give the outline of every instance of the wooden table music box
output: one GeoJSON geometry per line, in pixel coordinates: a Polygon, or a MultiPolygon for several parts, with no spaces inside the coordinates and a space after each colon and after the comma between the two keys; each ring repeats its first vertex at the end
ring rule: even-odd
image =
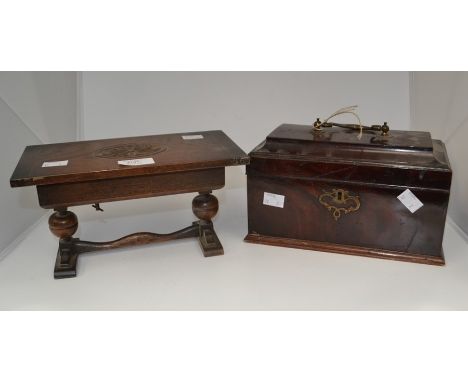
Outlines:
{"type": "Polygon", "coordinates": [[[444,264],[442,242],[449,197],[452,173],[444,144],[438,140],[433,140],[429,132],[401,131],[390,130],[387,124],[366,127],[362,125],[323,123],[318,120],[313,126],[283,124],[276,129],[258,146],[250,154],[250,163],[247,167],[248,211],[248,234],[244,240],[248,242],[407,261],[438,265],[444,264]]]}
{"type": "Polygon", "coordinates": [[[10,180],[11,187],[36,186],[40,207],[56,210],[49,218],[49,229],[60,239],[54,272],[54,278],[76,277],[76,265],[78,256],[82,253],[191,237],[198,237],[204,256],[223,255],[223,248],[215,232],[212,221],[218,210],[218,199],[210,193],[225,186],[225,167],[246,164],[249,158],[234,142],[221,131],[206,131],[193,133],[160,135],[27,146],[10,180]],[[77,216],[67,207],[89,204],[102,211],[98,203],[191,192],[200,193],[193,199],[192,208],[198,219],[187,227],[173,233],[163,234],[148,232],[135,233],[110,242],[91,242],[73,238],[78,226],[77,216]]]}

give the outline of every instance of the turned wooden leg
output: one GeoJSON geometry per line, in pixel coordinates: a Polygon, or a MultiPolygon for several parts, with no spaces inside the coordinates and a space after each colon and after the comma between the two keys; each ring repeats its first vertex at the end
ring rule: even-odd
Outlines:
{"type": "Polygon", "coordinates": [[[220,255],[224,254],[223,248],[215,232],[212,221],[211,221],[218,211],[219,204],[217,198],[210,193],[201,193],[193,199],[192,206],[193,213],[199,218],[199,240],[203,253],[205,257],[220,255]]]}
{"type": "Polygon", "coordinates": [[[72,243],[73,239],[72,236],[77,231],[78,225],[78,221],[77,217],[73,212],[69,211],[65,207],[65,209],[56,210],[49,218],[49,228],[52,233],[60,239],[54,272],[54,278],[61,278],[76,277],[76,265],[78,254],[74,250],[72,243]]]}

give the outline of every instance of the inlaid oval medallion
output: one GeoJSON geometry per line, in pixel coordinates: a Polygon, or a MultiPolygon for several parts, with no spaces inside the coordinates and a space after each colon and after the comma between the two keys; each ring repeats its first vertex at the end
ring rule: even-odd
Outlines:
{"type": "Polygon", "coordinates": [[[143,143],[139,143],[135,144],[124,144],[106,147],[95,151],[95,156],[103,158],[129,159],[145,157],[150,157],[154,155],[162,152],[166,150],[166,147],[143,143]]]}

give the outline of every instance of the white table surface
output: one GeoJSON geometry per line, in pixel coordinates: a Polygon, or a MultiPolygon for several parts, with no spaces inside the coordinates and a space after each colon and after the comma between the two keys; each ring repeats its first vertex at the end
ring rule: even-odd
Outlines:
{"type": "MultiPolygon", "coordinates": [[[[49,231],[46,217],[40,221],[0,264],[0,309],[5,310],[430,310],[437,309],[468,310],[468,243],[452,223],[447,223],[444,241],[446,263],[444,267],[251,244],[243,242],[247,229],[245,188],[215,191],[220,201],[220,211],[214,222],[216,230],[225,250],[225,256],[203,258],[197,239],[190,239],[83,255],[78,259],[78,277],[69,279],[53,280],[53,271],[58,241],[49,231]]],[[[181,228],[195,220],[190,208],[194,194],[189,194],[103,204],[104,212],[96,212],[89,206],[71,208],[79,217],[80,227],[76,236],[86,240],[105,241],[138,231],[167,232],[181,228]]]]}

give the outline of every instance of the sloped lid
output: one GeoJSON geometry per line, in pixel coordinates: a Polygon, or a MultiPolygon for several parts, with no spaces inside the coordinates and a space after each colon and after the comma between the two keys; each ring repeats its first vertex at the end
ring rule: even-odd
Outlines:
{"type": "Polygon", "coordinates": [[[362,137],[359,138],[359,132],[355,130],[351,130],[339,127],[325,128],[319,131],[315,130],[310,126],[305,125],[283,124],[268,135],[267,140],[292,140],[308,142],[320,144],[321,143],[330,144],[343,144],[370,147],[385,147],[391,149],[406,149],[413,150],[432,151],[433,147],[430,132],[410,131],[403,131],[391,130],[388,136],[384,136],[379,132],[363,131],[362,137]]]}
{"type": "Polygon", "coordinates": [[[441,151],[439,144],[434,146],[432,138],[429,132],[391,130],[387,136],[383,136],[381,132],[371,131],[364,131],[359,138],[359,131],[336,127],[328,127],[318,131],[309,125],[282,124],[268,135],[265,141],[251,152],[250,156],[295,158],[305,160],[332,162],[342,162],[380,166],[411,167],[426,168],[445,170],[451,170],[445,150],[441,151]]]}

